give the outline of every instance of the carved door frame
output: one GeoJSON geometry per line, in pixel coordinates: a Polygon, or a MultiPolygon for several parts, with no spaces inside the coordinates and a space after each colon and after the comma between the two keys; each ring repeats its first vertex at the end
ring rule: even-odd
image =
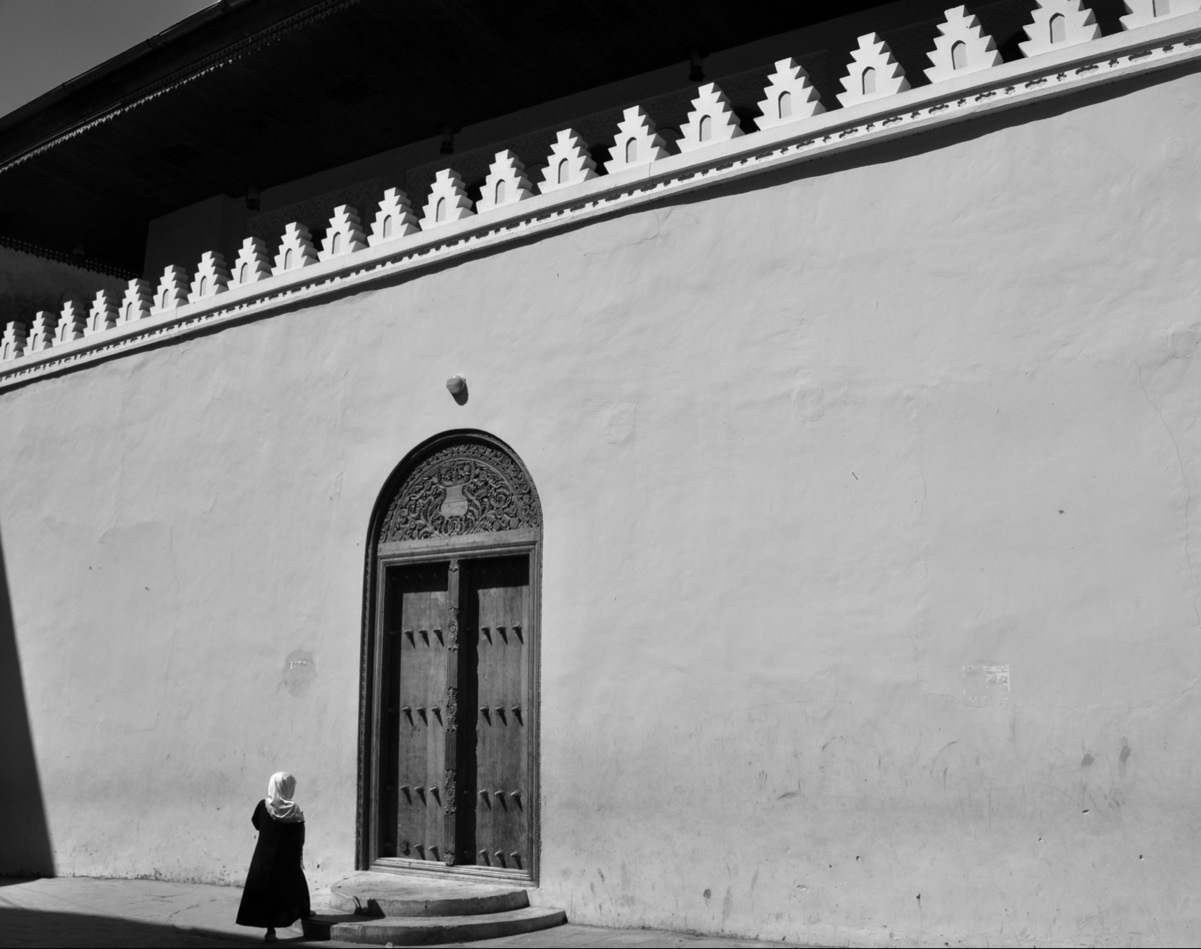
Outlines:
{"type": "Polygon", "coordinates": [[[439,434],[413,449],[388,477],[372,511],[366,546],[360,661],[358,788],[356,824],[356,868],[394,869],[484,879],[537,883],[540,863],[540,788],[538,753],[540,733],[540,594],[542,525],[541,506],[531,478],[515,451],[494,436],[478,430],[459,430],[439,434]],[[530,633],[527,651],[531,716],[527,770],[529,780],[530,860],[524,873],[502,872],[490,867],[445,865],[434,862],[379,858],[379,743],[381,732],[381,664],[386,572],[390,567],[515,555],[529,557],[530,633]]]}

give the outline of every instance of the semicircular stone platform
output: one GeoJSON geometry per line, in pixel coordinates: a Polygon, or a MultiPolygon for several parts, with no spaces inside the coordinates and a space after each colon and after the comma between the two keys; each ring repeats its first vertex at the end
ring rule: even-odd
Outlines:
{"type": "Polygon", "coordinates": [[[565,912],[555,908],[529,906],[528,888],[501,884],[416,878],[381,872],[358,872],[330,887],[330,915],[317,914],[304,924],[305,936],[371,944],[418,945],[488,939],[555,927],[566,922],[565,912]]]}

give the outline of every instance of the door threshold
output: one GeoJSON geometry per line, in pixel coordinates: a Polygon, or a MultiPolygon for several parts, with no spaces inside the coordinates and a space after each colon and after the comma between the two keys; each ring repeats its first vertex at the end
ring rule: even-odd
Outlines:
{"type": "Polygon", "coordinates": [[[431,878],[448,879],[457,881],[499,884],[508,884],[525,887],[533,887],[537,885],[528,872],[487,867],[469,866],[448,866],[430,861],[408,860],[401,858],[380,858],[370,865],[370,871],[431,878]]]}

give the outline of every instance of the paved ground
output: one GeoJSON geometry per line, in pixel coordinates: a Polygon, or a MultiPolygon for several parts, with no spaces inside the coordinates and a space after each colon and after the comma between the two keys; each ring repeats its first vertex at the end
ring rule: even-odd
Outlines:
{"type": "MultiPolygon", "coordinates": [[[[262,945],[261,932],[236,926],[233,922],[242,891],[238,888],[144,880],[110,880],[83,878],[63,878],[22,881],[0,880],[0,946],[21,949],[28,947],[183,947],[205,949],[262,945]]],[[[476,947],[601,947],[605,949],[631,949],[635,947],[780,947],[785,944],[646,930],[622,930],[569,924],[529,935],[498,938],[467,944],[476,947]]],[[[343,947],[354,944],[335,941],[305,941],[298,926],[291,930],[279,930],[280,945],[343,947]]],[[[314,912],[324,909],[315,894],[314,912]]]]}

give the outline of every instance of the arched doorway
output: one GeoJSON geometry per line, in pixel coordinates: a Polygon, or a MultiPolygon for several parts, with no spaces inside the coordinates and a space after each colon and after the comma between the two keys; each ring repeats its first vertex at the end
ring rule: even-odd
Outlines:
{"type": "Polygon", "coordinates": [[[541,509],[532,481],[516,455],[503,443],[484,432],[464,431],[439,435],[413,450],[388,479],[372,514],[366,558],[360,713],[358,864],[361,869],[416,870],[489,878],[536,881],[538,856],[539,604],[541,509]]]}

